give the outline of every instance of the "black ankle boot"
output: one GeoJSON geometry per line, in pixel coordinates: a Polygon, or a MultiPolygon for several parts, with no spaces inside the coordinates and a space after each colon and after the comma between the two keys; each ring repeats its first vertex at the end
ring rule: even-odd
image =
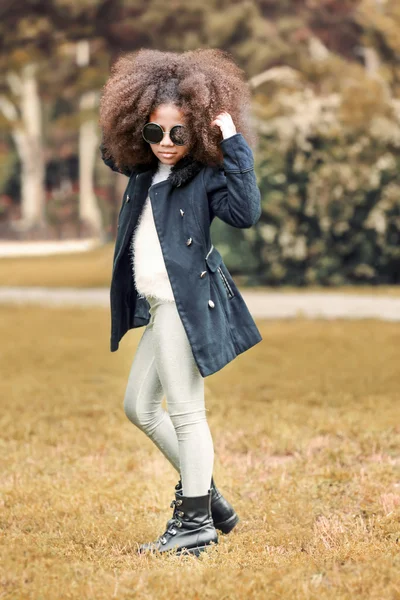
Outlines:
{"type": "Polygon", "coordinates": [[[176,492],[175,499],[171,504],[174,508],[174,517],[170,520],[165,533],[154,542],[140,545],[138,551],[139,554],[149,551],[153,552],[155,551],[164,552],[170,550],[176,550],[177,555],[188,552],[197,556],[208,547],[211,543],[218,544],[218,534],[214,526],[211,514],[211,489],[205,496],[192,497],[186,497],[176,492]]]}
{"type": "MultiPolygon", "coordinates": [[[[235,527],[239,520],[239,517],[229,502],[223,497],[221,493],[215,485],[214,480],[212,476],[211,483],[211,513],[215,528],[226,534],[227,534],[235,527]]],[[[182,482],[180,478],[175,488],[180,496],[182,495],[182,482]]],[[[172,522],[176,512],[174,509],[173,517],[167,523],[167,529],[172,522]]],[[[172,501],[171,508],[173,505],[174,501],[172,501]]]]}

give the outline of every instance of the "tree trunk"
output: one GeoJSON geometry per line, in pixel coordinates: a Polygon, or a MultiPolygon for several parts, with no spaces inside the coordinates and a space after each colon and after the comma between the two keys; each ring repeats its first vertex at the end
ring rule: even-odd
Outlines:
{"type": "MultiPolygon", "coordinates": [[[[102,217],[94,191],[94,169],[99,140],[98,138],[96,122],[94,118],[90,118],[82,122],[79,133],[79,172],[80,194],[79,213],[80,219],[88,224],[97,236],[103,237],[102,217]]],[[[82,96],[80,104],[80,110],[85,111],[96,108],[97,96],[96,92],[87,92],[82,96]]]]}
{"type": "Polygon", "coordinates": [[[13,123],[12,128],[12,134],[21,163],[21,219],[12,223],[14,230],[24,231],[37,227],[45,227],[45,192],[44,188],[45,168],[43,145],[41,101],[39,95],[35,73],[38,65],[30,64],[23,67],[19,76],[14,73],[9,74],[9,81],[12,91],[19,97],[20,123],[18,123],[18,114],[16,109],[10,101],[3,99],[2,106],[3,112],[13,123]]]}

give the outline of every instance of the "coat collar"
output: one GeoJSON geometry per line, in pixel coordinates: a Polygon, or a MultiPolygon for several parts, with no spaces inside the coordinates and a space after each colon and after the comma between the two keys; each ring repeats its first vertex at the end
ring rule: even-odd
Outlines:
{"type": "MultiPolygon", "coordinates": [[[[201,171],[205,164],[196,160],[189,154],[183,157],[176,163],[172,167],[169,175],[167,179],[175,187],[179,187],[189,182],[195,175],[201,171]]],[[[152,163],[151,165],[138,165],[134,170],[138,172],[145,172],[150,171],[153,177],[157,169],[158,165],[158,158],[157,161],[152,163]]]]}

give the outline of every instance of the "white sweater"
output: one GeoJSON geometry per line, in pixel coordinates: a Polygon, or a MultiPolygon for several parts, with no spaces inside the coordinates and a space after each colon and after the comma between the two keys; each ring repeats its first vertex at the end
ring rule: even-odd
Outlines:
{"type": "MultiPolygon", "coordinates": [[[[140,295],[146,296],[151,295],[163,300],[174,301],[173,291],[170,283],[156,229],[154,219],[150,198],[147,196],[141,213],[131,239],[131,251],[134,280],[135,286],[140,295]]],[[[151,185],[167,179],[171,169],[171,165],[167,165],[159,161],[158,168],[153,177],[151,185]]]]}

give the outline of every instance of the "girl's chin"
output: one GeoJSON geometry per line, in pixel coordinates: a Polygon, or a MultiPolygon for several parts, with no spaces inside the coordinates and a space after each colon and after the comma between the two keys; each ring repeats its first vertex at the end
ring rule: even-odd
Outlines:
{"type": "Polygon", "coordinates": [[[164,156],[160,156],[158,157],[160,161],[161,162],[167,164],[175,164],[179,159],[179,157],[175,156],[168,157],[164,156]]]}

